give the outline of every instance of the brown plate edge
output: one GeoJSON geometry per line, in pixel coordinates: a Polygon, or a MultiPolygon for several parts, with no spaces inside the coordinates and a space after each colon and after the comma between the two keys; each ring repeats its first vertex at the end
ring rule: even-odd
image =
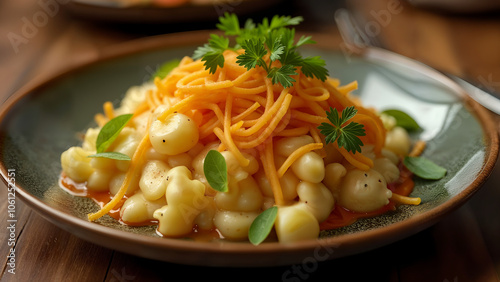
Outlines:
{"type": "MultiPolygon", "coordinates": [[[[414,234],[436,223],[445,215],[459,207],[469,199],[487,179],[495,164],[498,156],[498,130],[490,112],[471,99],[466,97],[464,103],[480,122],[485,134],[486,158],[480,175],[463,191],[438,207],[401,222],[395,223],[389,226],[363,232],[291,244],[267,243],[257,246],[239,243],[195,243],[178,239],[154,238],[120,231],[101,225],[80,220],[52,209],[20,187],[16,186],[16,190],[21,199],[50,222],[85,240],[107,247],[143,257],[171,262],[198,265],[238,267],[273,266],[299,263],[311,258],[317,261],[337,258],[358,253],[377,248],[414,234]]],[[[37,89],[60,79],[73,72],[94,64],[142,52],[203,42],[211,31],[196,31],[158,36],[136,40],[112,46],[103,50],[98,57],[64,70],[43,81],[24,87],[7,99],[0,111],[1,122],[9,109],[23,97],[37,89]]],[[[0,175],[7,186],[7,169],[0,163],[0,175]]],[[[313,38],[325,38],[327,43],[331,37],[313,34],[313,38]]],[[[330,44],[318,44],[319,47],[328,47],[335,51],[330,44]]]]}

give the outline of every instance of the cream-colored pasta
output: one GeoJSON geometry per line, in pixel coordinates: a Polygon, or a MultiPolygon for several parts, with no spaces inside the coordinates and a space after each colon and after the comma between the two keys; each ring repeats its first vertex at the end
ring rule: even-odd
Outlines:
{"type": "Polygon", "coordinates": [[[248,177],[242,180],[235,182],[230,183],[228,192],[218,192],[215,196],[215,200],[216,206],[220,209],[232,211],[238,211],[245,212],[256,211],[260,209],[263,201],[263,197],[257,183],[252,176],[248,176],[248,177]]]}
{"type": "Polygon", "coordinates": [[[110,181],[113,176],[113,171],[102,169],[95,169],[89,177],[87,181],[87,186],[90,190],[102,192],[106,192],[109,191],[109,185],[110,181]]]}
{"type": "MultiPolygon", "coordinates": [[[[290,170],[287,170],[283,176],[279,179],[283,195],[284,200],[289,201],[294,200],[297,196],[297,186],[300,181],[298,177],[290,170]]],[[[273,192],[270,184],[268,179],[263,170],[259,170],[254,176],[254,177],[258,184],[261,190],[262,194],[266,197],[273,197],[273,192]]]]}
{"type": "MultiPolygon", "coordinates": [[[[110,147],[109,150],[110,151],[118,152],[126,155],[132,157],[140,141],[140,137],[137,133],[135,129],[129,127],[125,127],[120,133],[117,138],[110,147]]],[[[127,171],[130,165],[130,161],[126,160],[116,160],[116,167],[123,172],[127,171]]]]}
{"type": "Polygon", "coordinates": [[[215,195],[216,191],[211,188],[207,181],[205,177],[204,170],[204,161],[206,156],[209,151],[213,149],[217,149],[219,145],[217,142],[212,142],[201,148],[198,144],[191,149],[194,150],[191,154],[191,150],[187,153],[194,156],[191,166],[193,169],[193,178],[198,180],[202,182],[206,187],[206,191],[208,195],[213,196],[215,195]]]}
{"type": "Polygon", "coordinates": [[[144,158],[147,160],[158,160],[166,162],[168,162],[168,155],[162,154],[157,152],[154,148],[151,147],[146,150],[144,158]]]}
{"type": "Polygon", "coordinates": [[[96,150],[96,141],[100,131],[100,128],[90,128],[86,131],[82,145],[83,150],[89,152],[95,152],[96,150]]]}
{"type": "Polygon", "coordinates": [[[149,201],[145,198],[143,192],[139,191],[127,199],[124,203],[120,210],[120,216],[123,221],[129,223],[140,223],[155,219],[154,218],[153,215],[156,210],[166,205],[166,199],[163,197],[157,200],[153,201],[149,201]]]}
{"type": "Polygon", "coordinates": [[[198,127],[192,119],[184,114],[177,113],[171,115],[163,122],[159,120],[155,120],[152,124],[149,131],[150,139],[153,148],[160,153],[170,155],[175,155],[189,151],[192,148],[197,144],[199,137],[198,127]]]}
{"type": "Polygon", "coordinates": [[[116,115],[124,114],[132,112],[146,99],[146,95],[147,91],[154,89],[154,83],[143,83],[145,84],[130,87],[126,92],[125,95],[120,104],[120,107],[115,110],[116,115]]]}
{"type": "Polygon", "coordinates": [[[342,162],[344,158],[342,155],[335,146],[334,143],[329,143],[325,146],[324,146],[326,154],[325,158],[324,156],[324,161],[325,165],[332,163],[338,163],[342,162]]]}
{"type": "Polygon", "coordinates": [[[200,206],[201,208],[200,212],[196,218],[195,217],[194,223],[199,229],[204,230],[210,230],[214,228],[214,217],[217,209],[215,205],[214,198],[212,197],[205,197],[203,202],[202,202],[200,206]]]}
{"type": "MultiPolygon", "coordinates": [[[[124,181],[126,173],[124,172],[118,172],[110,179],[109,186],[109,191],[112,196],[116,195],[121,186],[124,181]]],[[[130,196],[134,194],[134,192],[138,190],[139,189],[138,180],[130,183],[125,194],[126,196],[130,196]]]]}
{"type": "Polygon", "coordinates": [[[374,165],[372,169],[378,171],[385,179],[387,183],[391,183],[395,181],[399,178],[400,174],[400,171],[397,165],[395,165],[392,161],[387,158],[383,157],[384,158],[378,158],[374,160],[374,165]]]}
{"type": "Polygon", "coordinates": [[[193,224],[194,220],[199,213],[195,210],[189,209],[182,205],[169,205],[167,204],[154,212],[153,217],[159,221],[158,227],[158,231],[165,236],[172,237],[176,237],[183,236],[190,233],[193,229],[193,224]]]}
{"type": "Polygon", "coordinates": [[[293,153],[294,151],[303,146],[312,143],[314,143],[314,139],[311,136],[307,135],[301,135],[303,136],[293,137],[289,137],[283,138],[277,141],[275,147],[276,153],[282,156],[286,157],[293,153]]]}
{"type": "Polygon", "coordinates": [[[131,120],[129,125],[135,129],[138,135],[143,136],[149,129],[147,126],[150,115],[150,113],[148,112],[144,112],[131,120]]]}
{"type": "Polygon", "coordinates": [[[260,209],[264,210],[268,210],[266,209],[273,207],[275,205],[275,201],[273,197],[272,196],[270,197],[264,197],[263,200],[262,208],[260,209]]]}
{"type": "Polygon", "coordinates": [[[92,154],[84,150],[80,147],[71,147],[67,150],[61,154],[61,164],[63,173],[68,177],[77,182],[85,182],[90,176],[94,170],[89,163],[91,159],[86,156],[92,154]]]}
{"type": "Polygon", "coordinates": [[[383,148],[381,151],[381,155],[386,158],[390,160],[392,163],[396,165],[399,164],[400,160],[400,159],[397,154],[390,150],[383,148]]]}
{"type": "Polygon", "coordinates": [[[380,113],[380,118],[386,130],[390,131],[391,130],[395,127],[396,127],[397,121],[393,116],[385,114],[386,113],[380,113]]]}
{"type": "Polygon", "coordinates": [[[191,171],[182,165],[171,169],[167,174],[168,183],[165,195],[167,204],[154,212],[153,217],[159,220],[159,225],[158,229],[163,235],[175,237],[185,235],[191,232],[194,226],[194,221],[201,212],[206,204],[204,197],[205,186],[200,181],[191,179],[191,171]]]}
{"type": "Polygon", "coordinates": [[[191,168],[192,161],[192,157],[189,154],[185,153],[179,153],[181,154],[173,155],[169,156],[167,161],[169,166],[171,167],[184,166],[190,168],[191,168]]]}
{"type": "Polygon", "coordinates": [[[219,231],[225,238],[233,240],[244,240],[248,238],[248,231],[254,219],[258,216],[259,212],[242,212],[234,211],[220,210],[216,212],[214,219],[214,223],[219,231]]]}
{"type": "Polygon", "coordinates": [[[238,181],[242,180],[246,178],[250,175],[252,175],[258,171],[259,167],[257,160],[251,155],[247,153],[242,153],[244,157],[249,160],[249,164],[244,167],[241,166],[237,159],[231,151],[227,151],[220,152],[225,159],[227,168],[228,174],[234,181],[238,181]]]}
{"type": "Polygon", "coordinates": [[[193,159],[201,153],[205,147],[206,146],[199,142],[197,144],[192,147],[188,152],[187,150],[187,154],[193,159]]]}
{"type": "Polygon", "coordinates": [[[400,156],[404,156],[408,155],[411,147],[411,140],[407,131],[403,127],[396,126],[392,130],[387,132],[385,144],[385,148],[392,151],[400,156]]]}
{"type": "Polygon", "coordinates": [[[300,181],[298,177],[290,170],[288,170],[280,179],[281,188],[282,188],[283,197],[286,201],[290,201],[294,200],[297,196],[297,187],[300,181]]]}
{"type": "Polygon", "coordinates": [[[167,172],[171,169],[168,165],[163,162],[159,160],[151,160],[146,163],[142,171],[141,177],[139,181],[139,186],[144,195],[145,198],[151,201],[156,200],[164,196],[167,188],[168,183],[167,176],[167,172]]]}
{"type": "Polygon", "coordinates": [[[246,240],[251,223],[263,211],[276,206],[279,210],[273,227],[279,242],[286,243],[319,238],[320,226],[326,226],[336,204],[354,212],[372,212],[389,203],[392,193],[386,186],[399,178],[399,161],[409,152],[411,143],[408,132],[397,125],[394,118],[384,114],[379,119],[374,111],[363,107],[357,99],[350,99],[349,92],[358,85],[354,83],[339,88],[340,81],[317,79],[297,69],[296,83],[289,87],[272,83],[262,68],[247,70],[242,66],[238,67],[237,57],[241,50],[226,50],[223,55],[227,67],[217,67],[216,73],[208,73],[202,62],[187,57],[165,78],[159,78],[129,89],[117,109],[108,100],[103,106],[103,112],[95,115],[95,121],[100,127],[87,129],[82,147],[71,147],[60,156],[64,174],[73,180],[85,184],[88,190],[107,192],[114,197],[97,212],[88,215],[88,220],[94,221],[120,206],[121,201],[126,199],[120,209],[121,220],[125,223],[143,223],[158,219],[158,232],[167,237],[190,236],[192,232],[216,230],[222,237],[233,240],[246,240]],[[363,125],[366,131],[361,153],[353,151],[351,146],[338,140],[328,145],[318,125],[329,121],[337,126],[326,109],[336,108],[342,117],[351,106],[360,112],[352,120],[363,125]],[[106,151],[122,153],[130,157],[131,161],[88,157],[96,152],[96,141],[103,124],[122,113],[133,115],[106,151]],[[223,193],[211,188],[204,173],[205,158],[210,150],[218,150],[224,158],[227,169],[229,190],[223,193]]]}
{"type": "Polygon", "coordinates": [[[90,164],[94,169],[109,170],[114,170],[116,166],[115,160],[106,158],[91,158],[90,160],[90,164]]]}
{"type": "Polygon", "coordinates": [[[318,222],[321,222],[327,219],[333,209],[335,201],[331,192],[324,184],[320,183],[311,183],[306,181],[302,181],[297,187],[297,192],[303,207],[307,208],[310,212],[314,215],[318,222]]]}
{"type": "Polygon", "coordinates": [[[383,176],[376,171],[371,169],[367,171],[356,169],[349,170],[342,181],[338,191],[338,203],[342,206],[352,211],[359,212],[368,212],[376,210],[389,203],[389,199],[392,195],[392,192],[387,188],[387,184],[383,176]]]}
{"type": "Polygon", "coordinates": [[[280,243],[284,243],[297,242],[297,241],[315,239],[318,237],[320,231],[319,224],[315,216],[306,208],[299,206],[303,204],[298,204],[290,206],[279,207],[275,223],[275,229],[280,243]]]}
{"type": "Polygon", "coordinates": [[[200,181],[192,179],[192,174],[190,170],[183,166],[180,166],[170,169],[166,176],[168,182],[166,191],[165,196],[169,205],[183,205],[187,207],[191,207],[197,209],[199,209],[198,203],[203,202],[202,198],[204,197],[205,187],[200,181]]]}
{"type": "Polygon", "coordinates": [[[372,145],[366,145],[361,148],[361,153],[365,156],[373,160],[373,158],[374,160],[377,156],[374,151],[373,152],[374,146],[372,145]]]}
{"type": "Polygon", "coordinates": [[[320,155],[312,151],[306,153],[299,158],[292,164],[291,169],[299,179],[310,182],[314,183],[318,183],[322,181],[325,176],[325,166],[323,160],[320,155]]]}
{"type": "Polygon", "coordinates": [[[325,168],[325,177],[323,181],[323,182],[327,188],[328,187],[332,193],[332,194],[336,199],[338,196],[338,190],[343,177],[347,174],[347,170],[346,169],[342,164],[338,163],[329,163],[325,168]]]}

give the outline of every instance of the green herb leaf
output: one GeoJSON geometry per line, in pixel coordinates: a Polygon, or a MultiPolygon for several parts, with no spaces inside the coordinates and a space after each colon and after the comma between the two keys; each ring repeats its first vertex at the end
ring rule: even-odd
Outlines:
{"type": "Polygon", "coordinates": [[[217,67],[223,67],[224,63],[224,59],[223,52],[227,49],[229,49],[229,39],[225,37],[214,34],[211,34],[208,44],[198,47],[195,51],[193,57],[195,59],[202,58],[200,59],[206,63],[204,63],[205,69],[209,69],[209,72],[213,74],[216,71],[217,67]]]}
{"type": "Polygon", "coordinates": [[[410,157],[408,156],[404,158],[404,165],[413,173],[419,177],[424,179],[433,180],[438,180],[442,178],[446,175],[447,171],[446,169],[436,164],[432,161],[424,157],[410,157]]]}
{"type": "MultiPolygon", "coordinates": [[[[270,58],[271,62],[273,62],[280,59],[282,54],[284,53],[285,47],[282,43],[281,45],[281,37],[279,37],[266,43],[268,46],[270,50],[270,58]]],[[[267,52],[263,54],[265,55],[267,52]]]]}
{"type": "Polygon", "coordinates": [[[273,84],[277,84],[277,83],[281,84],[285,88],[293,86],[293,82],[295,82],[295,79],[294,79],[290,76],[297,75],[295,66],[289,65],[283,65],[282,67],[278,68],[272,68],[269,72],[267,77],[271,78],[273,84]]]}
{"type": "Polygon", "coordinates": [[[116,117],[107,122],[102,128],[99,133],[96,142],[96,149],[97,153],[101,153],[106,151],[107,149],[114,141],[118,136],[121,131],[130,120],[134,114],[125,114],[116,117]]]}
{"type": "Polygon", "coordinates": [[[296,70],[300,67],[307,77],[315,77],[325,82],[328,75],[328,71],[325,67],[325,62],[318,57],[304,58],[295,50],[300,46],[315,43],[310,36],[302,36],[294,45],[295,30],[288,27],[297,25],[304,19],[301,17],[279,16],[274,16],[270,21],[265,17],[261,23],[256,25],[252,20],[247,20],[243,28],[239,26],[239,21],[237,15],[226,13],[219,18],[219,22],[216,26],[228,36],[233,36],[236,43],[233,47],[229,47],[229,39],[223,36],[212,35],[207,44],[200,47],[196,50],[193,56],[194,59],[201,59],[204,63],[206,69],[210,70],[210,73],[215,73],[218,67],[224,67],[224,62],[223,51],[229,49],[238,49],[243,48],[245,52],[237,57],[237,63],[249,70],[258,66],[263,67],[271,79],[273,84],[280,84],[284,87],[291,87],[295,81],[291,76],[296,75],[296,70]],[[271,68],[271,62],[279,61],[281,64],[271,68]],[[269,54],[269,64],[263,59],[269,54]]]}
{"type": "Polygon", "coordinates": [[[326,63],[318,56],[314,56],[316,57],[312,57],[304,58],[301,64],[302,68],[302,71],[306,76],[311,77],[315,76],[317,78],[323,81],[325,81],[328,75],[328,72],[325,67],[326,63]]]}
{"type": "Polygon", "coordinates": [[[103,153],[98,153],[91,155],[87,156],[89,157],[96,158],[105,158],[119,160],[131,160],[131,158],[127,155],[122,153],[116,152],[101,152],[103,153]]]}
{"type": "Polygon", "coordinates": [[[240,34],[240,30],[239,21],[236,14],[233,14],[225,13],[225,15],[221,17],[219,17],[219,24],[216,24],[216,26],[219,30],[224,31],[228,35],[236,35],[240,34]]]}
{"type": "Polygon", "coordinates": [[[299,47],[306,44],[316,44],[316,42],[310,38],[313,38],[310,36],[302,36],[297,43],[296,46],[299,47]]]}
{"type": "Polygon", "coordinates": [[[346,125],[343,125],[356,115],[357,111],[353,106],[349,107],[346,107],[339,116],[337,109],[330,108],[330,111],[327,111],[327,118],[332,123],[322,123],[318,128],[325,137],[326,144],[333,143],[336,141],[339,147],[344,147],[348,151],[352,151],[352,153],[361,152],[362,141],[358,137],[366,135],[363,124],[351,122],[346,125]]]}
{"type": "Polygon", "coordinates": [[[225,159],[220,152],[214,150],[210,150],[207,154],[204,161],[204,173],[207,180],[210,186],[215,190],[222,192],[228,192],[228,178],[227,167],[225,159]]]}
{"type": "Polygon", "coordinates": [[[282,16],[275,15],[272,19],[270,24],[269,29],[276,29],[285,27],[291,25],[298,25],[304,19],[300,16],[298,17],[282,16]]]}
{"type": "Polygon", "coordinates": [[[258,65],[266,67],[264,62],[262,58],[267,52],[264,46],[260,40],[251,39],[243,42],[242,44],[242,48],[245,49],[245,53],[237,56],[237,61],[235,62],[242,66],[244,66],[248,70],[254,68],[258,65]]]}
{"type": "Polygon", "coordinates": [[[180,61],[181,60],[175,59],[168,61],[163,64],[160,66],[152,77],[153,79],[156,77],[160,77],[158,78],[162,79],[170,73],[173,69],[179,65],[180,61]]]}
{"type": "Polygon", "coordinates": [[[415,131],[420,129],[421,127],[420,126],[411,116],[404,112],[400,110],[394,109],[387,109],[389,110],[385,110],[381,113],[394,117],[396,120],[396,125],[402,127],[407,130],[410,131],[415,131]]]}
{"type": "Polygon", "coordinates": [[[273,227],[277,216],[278,207],[274,206],[264,211],[255,218],[251,225],[249,229],[248,236],[250,242],[255,245],[259,245],[261,243],[267,238],[273,227]]]}

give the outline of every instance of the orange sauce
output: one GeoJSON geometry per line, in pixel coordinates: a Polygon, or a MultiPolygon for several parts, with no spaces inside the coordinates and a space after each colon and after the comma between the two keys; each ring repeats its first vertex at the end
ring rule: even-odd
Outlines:
{"type": "MultiPolygon", "coordinates": [[[[105,205],[113,198],[109,191],[105,192],[99,192],[90,190],[86,187],[86,183],[78,183],[72,180],[68,177],[62,174],[60,177],[60,186],[71,194],[77,196],[90,198],[102,208],[105,205]]],[[[109,212],[108,215],[124,224],[134,226],[142,226],[146,225],[157,224],[157,221],[150,221],[138,223],[126,223],[120,220],[120,210],[122,206],[128,197],[124,196],[116,206],[116,207],[109,212]]]]}
{"type": "MultiPolygon", "coordinates": [[[[61,187],[71,194],[77,196],[90,198],[102,208],[105,205],[114,197],[108,192],[98,192],[90,190],[86,187],[86,183],[78,183],[63,174],[61,174],[59,182],[61,187]]],[[[192,233],[185,237],[195,241],[206,242],[212,241],[218,239],[222,239],[223,237],[216,229],[208,230],[201,230],[196,226],[195,226],[192,233]]],[[[135,227],[151,225],[158,225],[158,220],[149,220],[142,222],[129,222],[123,221],[120,217],[120,210],[124,203],[128,197],[124,196],[120,201],[115,208],[110,211],[108,215],[117,220],[122,224],[129,226],[135,226],[135,227]]],[[[160,232],[156,232],[161,236],[163,236],[160,232]]]]}
{"type": "Polygon", "coordinates": [[[388,184],[388,189],[389,189],[394,193],[404,196],[409,196],[413,190],[414,186],[414,182],[412,178],[413,177],[413,173],[406,168],[401,161],[399,165],[400,174],[399,179],[392,183],[388,184]]]}
{"type": "MultiPolygon", "coordinates": [[[[396,205],[392,200],[388,204],[375,211],[363,213],[351,211],[343,207],[336,205],[334,209],[326,220],[320,224],[320,230],[328,230],[342,227],[350,225],[357,221],[358,219],[378,216],[385,213],[396,209],[396,205]]],[[[399,179],[387,185],[387,188],[393,192],[393,193],[405,196],[409,196],[413,190],[414,186],[414,182],[412,178],[413,174],[401,163],[399,164],[400,175],[399,179]]]]}
{"type": "Polygon", "coordinates": [[[320,230],[327,230],[334,229],[350,225],[357,221],[358,219],[365,218],[374,217],[395,209],[395,205],[391,200],[388,204],[377,210],[370,212],[363,212],[365,213],[351,211],[336,204],[334,209],[326,220],[320,223],[320,230]]]}
{"type": "MultiPolygon", "coordinates": [[[[393,201],[377,210],[363,213],[351,211],[343,207],[336,205],[328,218],[320,224],[320,230],[329,230],[351,225],[359,219],[364,218],[374,217],[396,209],[396,204],[393,201]]],[[[84,183],[77,183],[64,175],[60,176],[60,186],[70,193],[76,196],[91,198],[95,202],[102,208],[107,203],[112,199],[112,195],[108,192],[97,192],[89,190],[84,183]]],[[[407,170],[404,166],[400,166],[400,178],[395,182],[388,184],[388,188],[394,193],[407,196],[413,191],[414,183],[412,177],[412,173],[407,170]]],[[[209,230],[200,230],[195,226],[192,233],[185,237],[195,241],[206,242],[220,239],[224,237],[215,229],[209,230]]],[[[121,223],[130,226],[135,226],[158,225],[158,220],[152,220],[136,223],[122,221],[120,218],[120,210],[127,197],[125,196],[115,208],[108,213],[112,217],[121,223]]],[[[161,236],[164,236],[158,231],[156,232],[161,236]]]]}

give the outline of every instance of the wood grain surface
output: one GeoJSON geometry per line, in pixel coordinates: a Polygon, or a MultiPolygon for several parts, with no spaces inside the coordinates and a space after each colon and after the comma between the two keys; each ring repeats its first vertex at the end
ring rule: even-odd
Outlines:
{"type": "MultiPolygon", "coordinates": [[[[156,261],[118,252],[84,241],[48,222],[19,200],[15,204],[16,221],[15,236],[16,245],[15,260],[15,275],[9,272],[9,244],[7,187],[0,183],[0,252],[2,281],[177,281],[179,276],[188,281],[215,279],[219,281],[441,281],[498,281],[500,274],[500,167],[496,166],[486,183],[467,203],[433,226],[415,235],[381,248],[357,255],[310,265],[306,264],[263,268],[222,268],[196,267],[156,261]]],[[[328,33],[341,40],[333,19],[335,8],[347,6],[372,25],[372,33],[388,49],[423,62],[431,66],[457,75],[477,79],[486,88],[500,91],[500,13],[494,11],[480,14],[455,14],[440,10],[425,10],[397,0],[352,1],[348,2],[295,0],[251,15],[256,18],[278,14],[303,15],[306,21],[300,30],[328,33]]],[[[147,25],[90,21],[73,15],[64,9],[64,4],[55,1],[29,0],[0,0],[0,98],[2,102],[18,90],[71,66],[98,57],[103,48],[126,41],[159,34],[198,29],[212,29],[215,22],[197,22],[181,25],[169,24],[147,25]],[[13,44],[12,33],[21,34],[27,21],[40,24],[23,43],[13,44]],[[52,5],[53,15],[48,15],[45,9],[49,2],[58,7],[57,12],[52,5]],[[44,23],[42,11],[47,15],[44,23]]]]}

